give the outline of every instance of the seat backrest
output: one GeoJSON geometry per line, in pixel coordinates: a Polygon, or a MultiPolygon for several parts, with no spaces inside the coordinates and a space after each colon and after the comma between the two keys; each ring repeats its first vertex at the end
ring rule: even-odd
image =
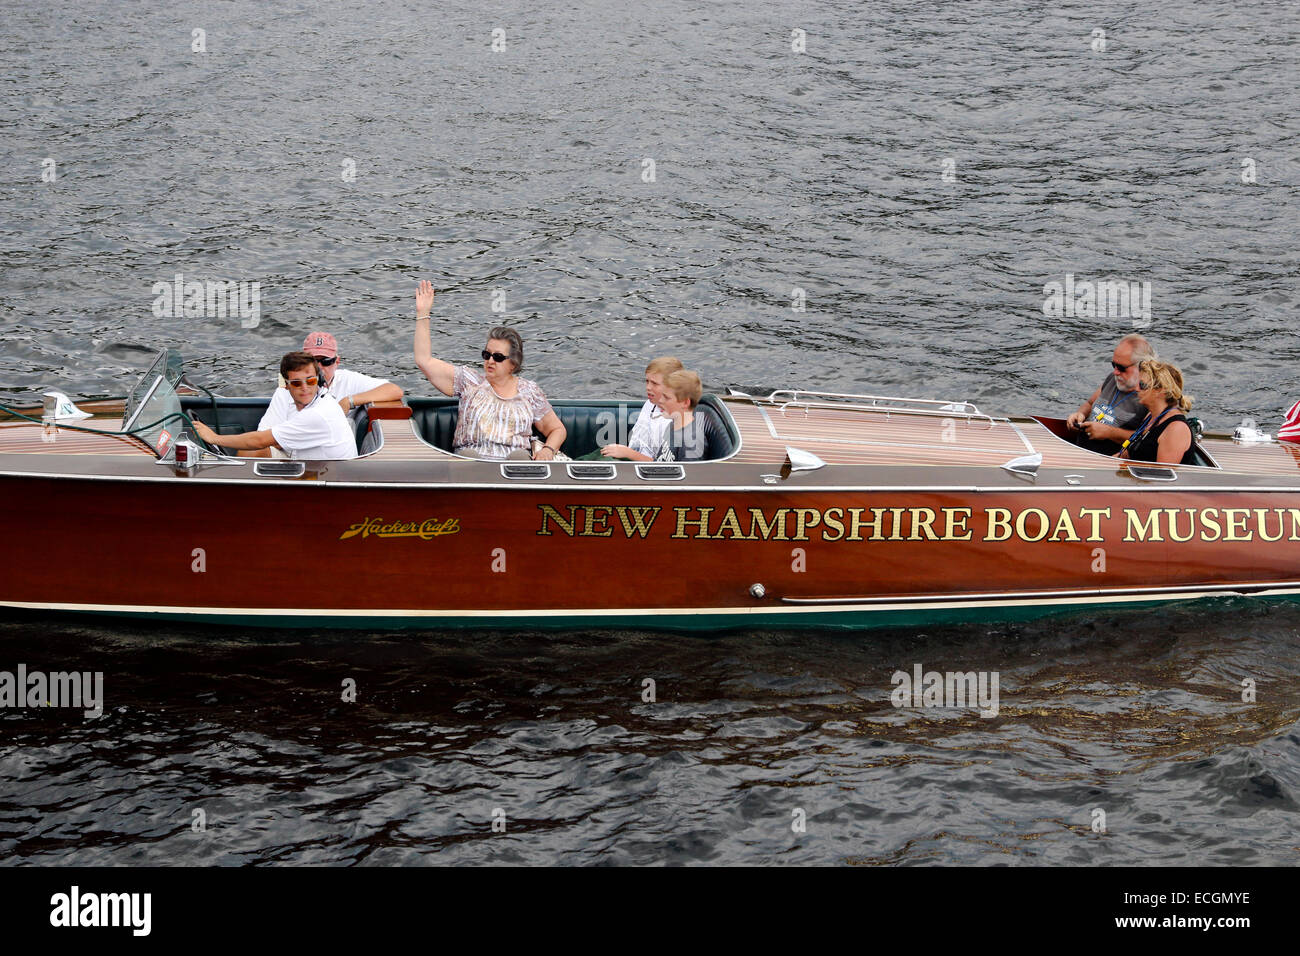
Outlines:
{"type": "MultiPolygon", "coordinates": [[[[638,402],[598,401],[558,401],[551,404],[566,430],[566,438],[561,450],[571,457],[576,458],[596,450],[606,443],[626,443],[642,404],[638,402]]],[[[458,418],[458,402],[453,398],[418,399],[409,399],[414,426],[424,440],[446,451],[451,451],[458,418]]],[[[736,445],[711,396],[705,396],[696,410],[704,419],[706,438],[706,456],[710,461],[726,457],[734,452],[736,445]]]]}
{"type": "Polygon", "coordinates": [[[734,451],[734,447],[726,428],[717,412],[706,404],[702,403],[697,407],[695,414],[702,418],[706,442],[704,460],[717,460],[727,457],[734,451]]]}
{"type": "Polygon", "coordinates": [[[593,452],[604,444],[627,442],[640,405],[623,402],[609,402],[573,403],[559,402],[552,405],[566,431],[566,438],[561,448],[564,453],[575,458],[593,452]]]}
{"type": "Polygon", "coordinates": [[[378,445],[378,438],[370,430],[370,423],[367,409],[363,407],[358,412],[355,422],[355,430],[354,434],[358,455],[364,455],[375,449],[378,445]]]}
{"type": "Polygon", "coordinates": [[[409,401],[413,410],[412,419],[417,432],[429,443],[445,451],[453,452],[453,441],[458,420],[459,408],[458,403],[455,399],[441,400],[424,400],[414,399],[409,401]]]}

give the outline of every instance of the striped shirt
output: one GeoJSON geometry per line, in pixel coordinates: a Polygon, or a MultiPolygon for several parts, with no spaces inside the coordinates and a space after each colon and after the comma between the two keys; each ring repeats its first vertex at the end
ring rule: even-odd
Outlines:
{"type": "Polygon", "coordinates": [[[512,451],[529,448],[533,425],[554,411],[541,388],[531,380],[515,377],[517,395],[510,399],[503,399],[497,395],[480,370],[465,366],[457,367],[454,379],[453,394],[459,398],[459,413],[453,443],[456,452],[466,449],[488,458],[506,458],[512,451]]]}

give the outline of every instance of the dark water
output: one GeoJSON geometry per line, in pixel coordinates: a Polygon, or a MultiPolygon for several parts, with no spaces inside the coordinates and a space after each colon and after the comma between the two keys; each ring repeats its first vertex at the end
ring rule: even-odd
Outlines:
{"type": "Polygon", "coordinates": [[[1034,625],[832,635],[750,633],[697,637],[629,633],[515,634],[184,634],[10,619],[0,625],[7,658],[105,672],[106,715],[94,722],[56,710],[4,713],[0,829],[6,861],[52,863],[815,863],[1294,864],[1300,741],[1294,726],[1300,709],[1300,609],[1225,602],[1216,615],[1179,610],[1034,625]],[[944,669],[996,668],[1001,682],[999,714],[894,708],[891,673],[917,664],[944,669]],[[343,681],[355,680],[356,703],[342,702],[343,681]],[[1241,700],[1244,678],[1255,681],[1256,702],[1241,700]],[[204,811],[206,831],[191,829],[196,809],[204,811]],[[644,701],[645,679],[654,680],[655,702],[644,701]],[[1096,810],[1104,812],[1105,832],[1093,831],[1096,810]],[[504,833],[491,828],[496,811],[504,813],[504,833]],[[799,810],[807,829],[793,832],[799,810]]]}
{"type": "MultiPolygon", "coordinates": [[[[715,387],[737,381],[973,399],[994,412],[1065,411],[1096,387],[1114,339],[1139,325],[1182,368],[1207,424],[1225,427],[1249,413],[1271,429],[1295,397],[1300,16],[1293,3],[634,3],[432,5],[384,0],[363,4],[0,3],[0,399],[29,399],[51,384],[77,395],[121,394],[155,346],[181,346],[198,380],[232,394],[267,394],[278,356],[319,325],[340,336],[345,362],[428,394],[409,358],[415,280],[435,281],[435,354],[467,361],[492,323],[515,323],[526,338],[529,372],[555,397],[634,394],[646,358],[673,350],[715,387]],[[1151,282],[1152,320],[1044,316],[1044,285],[1067,275],[1151,282]],[[261,322],[154,316],[152,283],[185,278],[260,282],[261,322]],[[806,53],[791,51],[791,30],[806,31],[806,53]]],[[[1295,863],[1300,610],[1231,604],[1062,622],[848,635],[244,634],[23,619],[0,623],[0,667],[103,669],[110,713],[90,724],[61,712],[0,714],[0,859],[33,862],[434,862],[1295,863]],[[923,667],[999,672],[1001,714],[892,708],[891,673],[923,667]],[[339,701],[344,678],[357,680],[357,703],[339,701]],[[656,680],[657,702],[641,701],[643,679],[656,680]],[[193,810],[207,813],[206,833],[190,832],[193,810]],[[1256,702],[1241,701],[1241,680],[1256,681],[1256,702]]]]}

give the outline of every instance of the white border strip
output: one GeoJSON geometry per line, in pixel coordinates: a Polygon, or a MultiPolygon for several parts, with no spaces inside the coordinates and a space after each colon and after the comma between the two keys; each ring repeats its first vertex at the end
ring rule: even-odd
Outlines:
{"type": "MultiPolygon", "coordinates": [[[[1191,590],[1168,593],[1121,593],[1086,596],[976,601],[905,599],[909,603],[883,603],[671,608],[615,608],[479,609],[383,609],[253,608],[120,605],[0,601],[0,606],[28,610],[147,614],[195,615],[268,618],[291,617],[350,619],[392,618],[397,619],[529,619],[551,617],[623,618],[628,617],[683,617],[705,615],[745,617],[771,615],[803,616],[852,612],[884,612],[904,610],[953,609],[976,609],[998,607],[1093,605],[1200,599],[1234,593],[1226,585],[1223,590],[1191,590]]],[[[1249,596],[1284,596],[1300,594],[1300,586],[1279,589],[1250,591],[1249,596]]]]}

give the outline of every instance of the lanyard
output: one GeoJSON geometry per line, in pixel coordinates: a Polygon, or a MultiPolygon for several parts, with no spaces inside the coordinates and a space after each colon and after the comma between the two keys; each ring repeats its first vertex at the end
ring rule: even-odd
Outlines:
{"type": "Polygon", "coordinates": [[[1160,422],[1169,412],[1174,410],[1175,406],[1167,406],[1153,421],[1149,413],[1139,426],[1137,430],[1122,444],[1121,448],[1125,449],[1129,447],[1131,443],[1138,441],[1144,438],[1149,430],[1160,422]]]}

